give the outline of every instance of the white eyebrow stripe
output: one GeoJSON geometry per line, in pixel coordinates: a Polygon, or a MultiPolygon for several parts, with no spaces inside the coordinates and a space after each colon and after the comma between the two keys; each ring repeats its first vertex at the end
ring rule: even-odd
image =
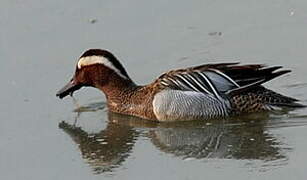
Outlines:
{"type": "Polygon", "coordinates": [[[80,58],[77,65],[78,69],[81,69],[83,67],[95,64],[101,64],[111,69],[115,72],[120,76],[124,78],[124,79],[128,79],[128,77],[127,77],[120,72],[120,70],[115,67],[111,61],[106,58],[102,56],[86,56],[88,57],[84,57],[80,58]]]}

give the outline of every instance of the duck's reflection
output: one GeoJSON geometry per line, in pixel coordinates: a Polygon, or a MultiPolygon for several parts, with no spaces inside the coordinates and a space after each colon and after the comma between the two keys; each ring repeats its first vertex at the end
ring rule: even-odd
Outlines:
{"type": "Polygon", "coordinates": [[[138,133],[130,127],[117,124],[109,122],[106,128],[100,132],[96,134],[90,134],[78,127],[69,124],[63,121],[58,126],[65,131],[73,140],[78,145],[83,157],[91,166],[96,174],[112,170],[112,168],[120,166],[123,161],[128,157],[131,150],[133,146],[138,133]]]}
{"type": "Polygon", "coordinates": [[[133,117],[112,113],[108,113],[109,122],[106,128],[100,132],[95,134],[90,134],[84,131],[81,127],[77,127],[64,122],[59,123],[59,127],[72,137],[73,141],[78,145],[83,157],[93,168],[95,173],[101,173],[107,171],[112,171],[113,168],[121,165],[127,158],[131,152],[136,141],[139,136],[146,136],[150,138],[152,143],[160,150],[164,152],[169,153],[181,158],[194,158],[198,159],[207,158],[247,159],[253,159],[267,161],[275,160],[285,158],[280,147],[281,143],[273,136],[265,130],[266,123],[268,119],[265,115],[261,118],[257,117],[255,121],[251,120],[249,116],[239,119],[217,120],[208,122],[169,123],[171,124],[149,122],[133,117]]]}
{"type": "Polygon", "coordinates": [[[240,159],[253,159],[264,160],[266,161],[279,159],[284,157],[281,153],[278,147],[279,144],[275,138],[271,135],[263,130],[263,126],[256,124],[252,127],[246,124],[238,124],[234,125],[221,123],[215,122],[217,123],[202,126],[200,127],[187,127],[165,128],[161,128],[150,132],[152,138],[152,142],[162,151],[186,158],[194,158],[198,159],[203,158],[217,158],[240,159]]]}

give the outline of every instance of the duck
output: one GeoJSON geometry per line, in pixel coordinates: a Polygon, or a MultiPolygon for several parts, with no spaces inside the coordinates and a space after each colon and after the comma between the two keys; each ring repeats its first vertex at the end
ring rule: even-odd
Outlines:
{"type": "Polygon", "coordinates": [[[241,64],[238,62],[204,64],[186,68],[171,70],[161,75],[155,80],[147,85],[138,85],[132,80],[123,66],[120,62],[110,51],[102,49],[89,49],[82,54],[78,60],[74,74],[71,80],[61,89],[55,95],[61,99],[73,93],[83,87],[93,87],[99,89],[105,94],[107,103],[108,110],[112,112],[117,113],[135,116],[143,119],[161,122],[186,121],[193,120],[204,120],[216,118],[223,118],[236,115],[269,111],[273,111],[285,108],[292,108],[305,107],[305,105],[299,103],[297,99],[280,94],[263,86],[263,84],[275,78],[288,73],[292,71],[282,69],[282,66],[268,66],[261,64],[241,64]]]}

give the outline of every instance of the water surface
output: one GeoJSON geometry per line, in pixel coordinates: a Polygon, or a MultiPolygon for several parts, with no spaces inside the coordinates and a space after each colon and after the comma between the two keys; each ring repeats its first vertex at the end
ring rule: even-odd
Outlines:
{"type": "Polygon", "coordinates": [[[71,78],[77,58],[88,48],[105,48],[111,50],[121,61],[132,78],[141,85],[150,82],[162,73],[170,69],[212,62],[221,62],[264,63],[268,65],[281,65],[293,72],[266,84],[267,87],[287,95],[300,99],[307,105],[306,59],[307,39],[307,2],[298,0],[288,1],[248,1],[244,0],[230,1],[195,0],[189,1],[141,1],[137,0],[125,1],[98,0],[90,1],[30,0],[26,2],[18,0],[2,0],[0,8],[0,78],[1,82],[0,105],[0,165],[1,179],[121,179],[256,179],[306,179],[307,145],[307,109],[299,109],[288,112],[252,115],[213,121],[166,124],[147,122],[137,118],[110,113],[105,107],[105,97],[99,91],[89,88],[76,93],[75,97],[80,107],[70,98],[60,100],[55,97],[55,92],[71,78]]]}

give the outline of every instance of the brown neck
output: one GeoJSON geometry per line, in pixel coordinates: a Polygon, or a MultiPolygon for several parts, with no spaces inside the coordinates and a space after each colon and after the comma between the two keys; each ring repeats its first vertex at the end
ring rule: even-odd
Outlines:
{"type": "Polygon", "coordinates": [[[152,103],[153,94],[155,93],[154,87],[146,86],[138,86],[130,79],[124,79],[115,73],[110,73],[112,74],[108,76],[110,81],[102,86],[97,87],[106,94],[107,100],[108,109],[113,112],[124,114],[133,115],[146,118],[152,119],[156,119],[156,118],[153,112],[152,103]]]}
{"type": "Polygon", "coordinates": [[[130,93],[134,91],[138,86],[129,78],[130,79],[125,79],[121,77],[117,74],[115,73],[111,73],[109,76],[109,81],[107,81],[107,83],[102,86],[98,86],[99,89],[104,92],[107,98],[108,102],[108,104],[118,104],[123,103],[124,99],[127,99],[128,98],[130,93]]]}

